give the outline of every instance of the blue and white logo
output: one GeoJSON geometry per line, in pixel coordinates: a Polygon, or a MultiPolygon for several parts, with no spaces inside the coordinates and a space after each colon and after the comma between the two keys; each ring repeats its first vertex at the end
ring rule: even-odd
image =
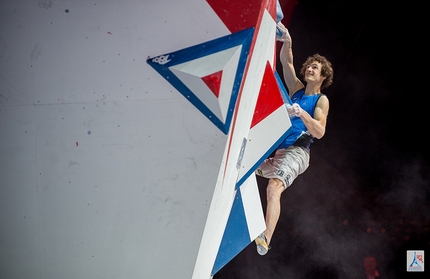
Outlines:
{"type": "Polygon", "coordinates": [[[408,250],[407,253],[407,271],[410,272],[423,272],[424,270],[424,251],[418,251],[408,250]]]}

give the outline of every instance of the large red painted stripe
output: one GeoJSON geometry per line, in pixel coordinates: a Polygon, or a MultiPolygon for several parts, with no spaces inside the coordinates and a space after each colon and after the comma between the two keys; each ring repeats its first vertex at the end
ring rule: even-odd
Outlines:
{"type": "Polygon", "coordinates": [[[234,1],[230,0],[207,0],[208,3],[219,17],[224,23],[231,33],[233,33],[256,26],[261,12],[260,8],[267,9],[274,19],[276,18],[276,7],[275,0],[246,0],[248,1],[238,0],[234,1]]]}

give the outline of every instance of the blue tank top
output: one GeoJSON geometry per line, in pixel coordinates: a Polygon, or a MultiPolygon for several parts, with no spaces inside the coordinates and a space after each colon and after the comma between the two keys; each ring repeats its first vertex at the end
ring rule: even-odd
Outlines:
{"type": "MultiPolygon", "coordinates": [[[[308,149],[313,142],[314,137],[310,134],[301,118],[293,116],[295,117],[290,118],[292,126],[290,134],[287,137],[280,145],[277,149],[287,148],[293,145],[302,147],[308,149]]],[[[322,94],[306,95],[304,94],[305,90],[304,88],[294,93],[291,99],[292,103],[298,103],[302,109],[306,111],[311,117],[314,117],[314,113],[315,107],[318,101],[322,94]]]]}

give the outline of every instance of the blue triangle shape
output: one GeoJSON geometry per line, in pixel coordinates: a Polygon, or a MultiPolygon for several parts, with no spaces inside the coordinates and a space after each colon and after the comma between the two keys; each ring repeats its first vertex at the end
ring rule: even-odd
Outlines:
{"type": "Polygon", "coordinates": [[[174,52],[147,59],[147,63],[151,66],[173,86],[200,111],[226,135],[229,131],[233,114],[241,84],[254,32],[254,28],[250,28],[245,30],[226,36],[197,45],[174,52]],[[229,103],[228,110],[225,121],[221,120],[178,78],[175,75],[169,68],[173,66],[207,56],[240,45],[242,46],[240,56],[229,103]]]}
{"type": "Polygon", "coordinates": [[[249,231],[244,208],[242,198],[241,191],[237,189],[235,199],[232,206],[230,214],[219,249],[211,274],[214,275],[223,267],[246,247],[252,241],[249,236],[249,231]]]}

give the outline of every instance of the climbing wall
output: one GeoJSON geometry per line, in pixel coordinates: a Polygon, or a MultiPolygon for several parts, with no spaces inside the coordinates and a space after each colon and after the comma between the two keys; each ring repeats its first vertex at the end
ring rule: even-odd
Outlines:
{"type": "Polygon", "coordinates": [[[0,7],[0,278],[209,278],[265,229],[261,206],[258,202],[258,191],[253,172],[255,167],[287,132],[290,124],[280,103],[264,114],[269,117],[275,110],[286,121],[274,138],[262,139],[267,148],[256,151],[246,147],[252,137],[257,143],[261,132],[249,133],[263,118],[254,122],[260,89],[269,84],[279,90],[274,79],[276,1],[214,1],[192,0],[134,1],[94,0],[90,1],[43,0],[1,1],[0,7]],[[246,228],[242,237],[235,239],[228,232],[240,223],[231,222],[236,212],[244,212],[246,228]],[[229,9],[235,13],[222,14],[229,9]]]}

